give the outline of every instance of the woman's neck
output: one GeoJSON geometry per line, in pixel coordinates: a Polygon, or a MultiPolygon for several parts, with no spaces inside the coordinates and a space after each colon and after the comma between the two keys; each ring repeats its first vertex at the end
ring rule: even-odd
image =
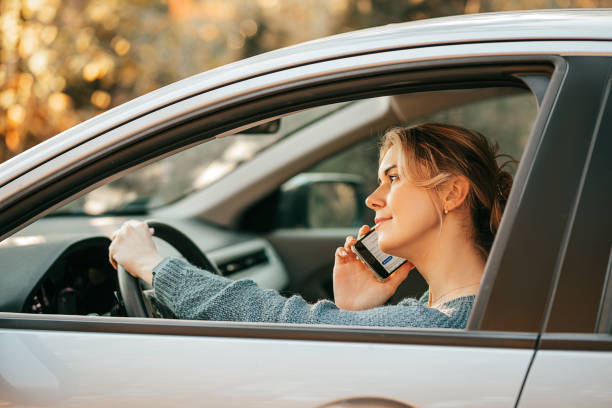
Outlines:
{"type": "Polygon", "coordinates": [[[428,283],[429,287],[429,307],[435,307],[453,299],[463,296],[472,295],[477,292],[483,275],[485,262],[472,241],[465,238],[465,231],[452,223],[445,223],[444,230],[436,238],[426,254],[413,262],[421,274],[428,283]]]}

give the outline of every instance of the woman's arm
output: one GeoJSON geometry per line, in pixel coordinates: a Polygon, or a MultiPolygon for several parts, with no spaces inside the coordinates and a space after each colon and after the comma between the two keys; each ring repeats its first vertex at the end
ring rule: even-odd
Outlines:
{"type": "MultiPolygon", "coordinates": [[[[397,306],[380,307],[357,311],[339,309],[332,301],[323,300],[311,305],[299,296],[284,297],[274,290],[260,288],[250,280],[235,281],[201,270],[182,260],[173,258],[162,259],[151,238],[151,232],[146,224],[135,221],[128,221],[115,233],[109,251],[110,262],[115,266],[119,263],[131,274],[153,284],[157,299],[166,305],[178,318],[230,321],[376,326],[415,327],[437,327],[464,328],[472,303],[457,305],[456,311],[450,316],[425,306],[414,299],[407,299],[397,306]]],[[[357,286],[351,285],[345,287],[345,297],[355,293],[357,286]]],[[[373,297],[369,295],[358,302],[362,304],[373,297]]]]}
{"type": "Polygon", "coordinates": [[[459,307],[451,317],[435,309],[428,308],[414,299],[405,300],[401,305],[381,307],[359,311],[340,310],[332,301],[324,300],[309,305],[301,296],[284,297],[274,290],[260,288],[252,280],[242,280],[234,281],[199,269],[180,259],[167,258],[153,270],[153,282],[156,298],[169,307],[176,316],[183,319],[201,319],[205,320],[286,323],[375,326],[408,327],[435,327],[464,328],[471,304],[459,307]]]}

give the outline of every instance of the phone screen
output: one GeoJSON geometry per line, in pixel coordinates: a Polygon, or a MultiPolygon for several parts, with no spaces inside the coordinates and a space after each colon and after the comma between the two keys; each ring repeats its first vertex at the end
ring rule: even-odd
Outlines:
{"type": "Polygon", "coordinates": [[[355,243],[354,250],[358,257],[362,260],[376,273],[383,278],[387,278],[389,276],[402,265],[407,261],[405,259],[387,254],[381,251],[378,246],[378,234],[373,228],[371,231],[362,237],[355,243]]]}

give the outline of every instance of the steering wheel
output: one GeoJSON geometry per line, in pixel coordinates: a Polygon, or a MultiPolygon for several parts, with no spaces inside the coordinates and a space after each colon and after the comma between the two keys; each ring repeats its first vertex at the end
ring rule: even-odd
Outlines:
{"type": "MultiPolygon", "coordinates": [[[[153,221],[147,221],[148,226],[155,230],[153,236],[157,237],[165,241],[172,246],[190,263],[197,267],[220,275],[219,270],[206,256],[190,238],[175,228],[167,224],[153,221]]],[[[121,265],[118,265],[117,271],[120,291],[126,311],[128,316],[135,317],[150,317],[145,306],[143,293],[138,279],[129,274],[121,265]]]]}

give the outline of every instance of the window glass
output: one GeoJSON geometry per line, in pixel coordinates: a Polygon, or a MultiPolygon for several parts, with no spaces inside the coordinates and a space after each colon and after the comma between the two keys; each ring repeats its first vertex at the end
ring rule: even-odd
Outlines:
{"type": "Polygon", "coordinates": [[[327,227],[341,227],[353,223],[357,216],[360,203],[356,191],[350,185],[343,183],[322,183],[314,185],[308,197],[308,208],[313,210],[308,211],[308,225],[314,228],[327,227]]]}
{"type": "Polygon", "coordinates": [[[189,149],[152,164],[105,185],[89,193],[61,208],[54,214],[88,214],[95,215],[112,214],[116,215],[127,214],[142,214],[175,201],[194,191],[202,189],[220,179],[244,163],[252,159],[270,145],[330,113],[340,109],[347,104],[340,104],[327,105],[295,113],[269,125],[264,125],[251,129],[247,132],[227,136],[189,149]]]}

